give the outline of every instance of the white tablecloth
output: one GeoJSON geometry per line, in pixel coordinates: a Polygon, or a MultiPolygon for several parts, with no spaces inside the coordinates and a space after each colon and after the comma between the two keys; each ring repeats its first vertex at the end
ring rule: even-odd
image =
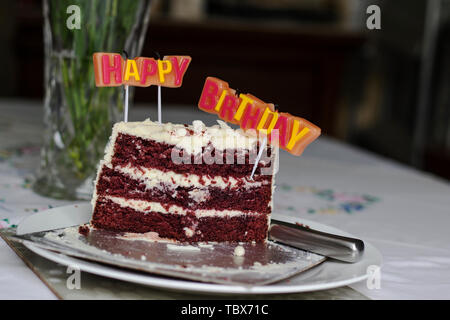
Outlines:
{"type": "MultiPolygon", "coordinates": [[[[321,137],[308,148],[302,157],[294,157],[281,150],[280,155],[280,169],[276,181],[275,212],[313,220],[339,228],[372,243],[382,252],[384,260],[381,273],[381,289],[369,289],[364,281],[352,287],[368,297],[376,299],[450,299],[450,184],[436,177],[401,165],[326,137],[321,137]]],[[[32,192],[27,179],[35,168],[42,130],[42,107],[36,102],[0,100],[0,228],[18,224],[23,217],[53,207],[69,203],[39,196],[32,192]]],[[[35,298],[54,299],[54,295],[24,264],[4,242],[0,240],[0,299],[23,298],[35,298]]],[[[187,123],[195,119],[201,119],[211,125],[216,117],[199,111],[194,107],[183,109],[167,108],[163,112],[164,121],[187,123]]],[[[131,109],[130,119],[143,119],[147,115],[156,118],[155,106],[131,109]]]]}

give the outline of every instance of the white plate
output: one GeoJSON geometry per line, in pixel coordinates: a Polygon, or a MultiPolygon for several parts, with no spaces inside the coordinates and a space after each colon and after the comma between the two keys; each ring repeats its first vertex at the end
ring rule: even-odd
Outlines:
{"type": "MultiPolygon", "coordinates": [[[[231,285],[225,285],[205,283],[175,279],[140,273],[95,263],[57,253],[37,247],[32,244],[26,243],[26,247],[35,253],[50,260],[63,265],[77,266],[83,271],[102,276],[154,287],[183,291],[224,294],[272,294],[305,292],[329,289],[347,285],[364,280],[368,277],[367,270],[369,266],[381,266],[382,257],[379,251],[369,243],[365,242],[365,250],[361,260],[352,264],[330,260],[330,259],[311,269],[291,278],[271,285],[247,287],[231,285]]],[[[299,222],[307,225],[311,228],[326,232],[347,236],[354,237],[346,232],[315,222],[303,219],[280,215],[273,215],[276,219],[292,223],[299,222]]]]}

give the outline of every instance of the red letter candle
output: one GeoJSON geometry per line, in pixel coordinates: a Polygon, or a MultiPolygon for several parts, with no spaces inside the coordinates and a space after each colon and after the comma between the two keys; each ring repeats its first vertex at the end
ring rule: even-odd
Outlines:
{"type": "Polygon", "coordinates": [[[240,94],[236,97],[236,91],[228,87],[228,83],[217,78],[212,77],[208,77],[205,82],[201,96],[198,105],[200,109],[209,113],[214,113],[224,120],[239,125],[244,130],[254,129],[268,136],[274,130],[278,130],[278,135],[279,139],[278,143],[281,148],[295,155],[301,155],[305,148],[320,135],[321,131],[319,127],[304,119],[292,115],[288,113],[280,113],[276,111],[273,104],[267,103],[250,94],[240,94]]]}

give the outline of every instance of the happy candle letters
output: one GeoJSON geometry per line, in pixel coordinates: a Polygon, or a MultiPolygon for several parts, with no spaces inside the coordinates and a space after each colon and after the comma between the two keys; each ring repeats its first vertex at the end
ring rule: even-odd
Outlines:
{"type": "Polygon", "coordinates": [[[191,57],[187,56],[166,56],[161,60],[156,60],[152,58],[140,57],[133,59],[123,59],[120,54],[114,53],[106,53],[100,52],[93,55],[95,78],[96,84],[98,87],[127,85],[145,87],[153,85],[176,88],[181,86],[184,75],[191,61],[191,57]]]}
{"type": "Polygon", "coordinates": [[[198,105],[201,110],[211,113],[215,113],[223,120],[239,125],[244,130],[253,129],[268,136],[275,130],[278,130],[278,145],[283,149],[295,155],[301,155],[306,146],[316,139],[321,133],[321,129],[305,119],[294,116],[288,113],[280,113],[275,110],[273,104],[267,103],[250,94],[240,94],[237,96],[235,90],[229,88],[228,83],[217,78],[212,77],[208,77],[205,82],[201,96],[198,105]]]}

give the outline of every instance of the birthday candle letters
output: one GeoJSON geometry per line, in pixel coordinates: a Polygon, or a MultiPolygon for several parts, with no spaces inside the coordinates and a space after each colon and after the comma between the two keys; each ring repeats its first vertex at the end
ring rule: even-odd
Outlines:
{"type": "Polygon", "coordinates": [[[229,88],[228,83],[219,79],[212,77],[208,77],[205,82],[201,96],[198,105],[201,110],[211,113],[216,113],[223,120],[239,125],[244,130],[253,129],[268,136],[274,130],[278,130],[279,141],[271,143],[278,143],[279,147],[295,155],[301,155],[306,146],[316,139],[320,135],[321,131],[319,127],[304,119],[292,115],[288,113],[280,113],[275,110],[273,104],[267,103],[250,94],[240,94],[237,96],[235,90],[229,88]]]}
{"type": "Polygon", "coordinates": [[[176,88],[181,86],[184,75],[191,61],[191,57],[187,56],[166,56],[161,60],[156,60],[152,58],[140,57],[124,60],[119,53],[106,53],[100,52],[93,55],[95,78],[97,87],[127,85],[145,87],[153,85],[176,88]]]}

